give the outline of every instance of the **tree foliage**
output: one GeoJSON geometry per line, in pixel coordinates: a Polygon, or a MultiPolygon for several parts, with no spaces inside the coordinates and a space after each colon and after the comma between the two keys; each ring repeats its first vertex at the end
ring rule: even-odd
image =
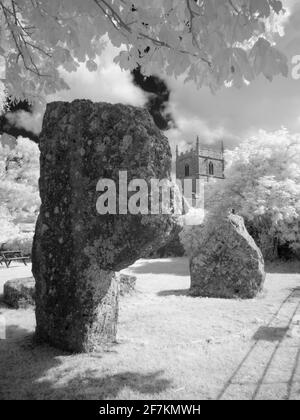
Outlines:
{"type": "Polygon", "coordinates": [[[121,53],[114,59],[124,69],[134,70],[139,64],[143,73],[148,75],[163,71],[172,76],[186,75],[186,80],[193,80],[198,86],[207,85],[213,90],[225,84],[239,86],[246,82],[251,82],[257,75],[262,74],[270,80],[277,74],[287,75],[288,70],[286,57],[274,47],[274,36],[279,30],[276,19],[283,11],[282,2],[277,0],[231,0],[225,1],[211,0],[69,0],[0,0],[0,55],[5,59],[6,75],[3,81],[9,96],[36,100],[37,95],[43,96],[68,87],[58,72],[61,67],[68,71],[75,71],[80,63],[84,62],[90,71],[95,71],[97,67],[96,59],[103,49],[103,37],[107,35],[113,45],[121,48],[121,53]]]}
{"type": "Polygon", "coordinates": [[[145,77],[141,72],[139,67],[138,67],[132,71],[133,80],[134,84],[141,88],[145,92],[147,97],[147,101],[145,105],[149,112],[152,116],[154,121],[158,128],[162,130],[167,130],[176,124],[169,110],[170,90],[165,81],[157,76],[151,76],[145,77]]]}
{"type": "Polygon", "coordinates": [[[287,246],[294,251],[300,251],[300,136],[291,134],[285,129],[271,133],[261,131],[258,136],[242,144],[234,150],[227,152],[226,161],[226,179],[217,183],[207,192],[206,209],[216,214],[224,214],[233,209],[245,218],[247,226],[267,256],[276,256],[279,246],[287,246]]]}
{"type": "Polygon", "coordinates": [[[34,222],[39,208],[40,202],[38,190],[39,166],[39,153],[38,146],[29,140],[21,137],[17,139],[17,145],[12,149],[7,146],[3,146],[0,139],[0,205],[2,209],[2,214],[8,215],[8,221],[17,221],[27,220],[34,222]]]}
{"type": "Polygon", "coordinates": [[[11,100],[11,98],[4,98],[4,105],[2,114],[0,108],[0,135],[5,133],[16,138],[20,136],[25,138],[29,138],[37,143],[39,142],[39,138],[37,133],[32,131],[32,124],[29,123],[29,127],[27,127],[26,121],[31,121],[31,117],[33,117],[33,106],[25,100],[21,101],[11,100]]]}
{"type": "Polygon", "coordinates": [[[13,219],[8,210],[6,207],[0,204],[0,246],[8,241],[11,237],[15,237],[19,232],[17,225],[13,223],[13,219]]]}

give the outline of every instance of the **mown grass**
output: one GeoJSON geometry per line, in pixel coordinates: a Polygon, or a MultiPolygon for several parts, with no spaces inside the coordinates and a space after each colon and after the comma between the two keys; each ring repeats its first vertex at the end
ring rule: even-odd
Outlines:
{"type": "MultiPolygon", "coordinates": [[[[300,285],[299,270],[275,269],[267,276],[265,292],[255,300],[238,301],[192,298],[186,292],[189,287],[188,263],[186,259],[168,259],[164,260],[141,260],[127,271],[138,277],[137,290],[133,295],[122,299],[117,344],[107,350],[91,355],[70,355],[46,346],[38,346],[33,343],[34,314],[32,310],[11,311],[2,305],[0,311],[7,321],[7,340],[0,340],[0,399],[183,399],[248,398],[300,399],[300,375],[299,356],[300,332],[297,320],[300,314],[295,308],[299,301],[295,293],[300,285]],[[287,335],[278,335],[279,328],[286,328],[287,335]],[[288,299],[280,309],[282,303],[289,295],[288,299]],[[291,324],[288,322],[295,311],[291,324]]],[[[18,269],[18,276],[29,274],[18,269]]]]}

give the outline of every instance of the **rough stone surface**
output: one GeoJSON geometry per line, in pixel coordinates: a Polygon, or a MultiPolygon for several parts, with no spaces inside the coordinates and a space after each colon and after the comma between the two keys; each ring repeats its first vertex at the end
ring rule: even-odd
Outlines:
{"type": "Polygon", "coordinates": [[[35,281],[33,277],[25,278],[12,280],[8,281],[4,284],[4,288],[3,299],[6,304],[11,307],[17,309],[22,308],[26,308],[34,305],[35,293],[35,281]]]}
{"type": "Polygon", "coordinates": [[[262,290],[265,278],[264,265],[264,261],[261,252],[247,231],[242,217],[232,214],[218,220],[211,220],[207,221],[201,232],[201,239],[198,252],[190,259],[191,285],[191,294],[195,296],[222,298],[253,298],[262,290]]]}
{"type": "Polygon", "coordinates": [[[149,113],[145,110],[129,106],[95,103],[85,100],[78,100],[71,103],[57,102],[48,104],[40,137],[41,164],[40,193],[42,202],[33,245],[33,271],[36,281],[36,301],[37,337],[65,350],[78,351],[91,351],[106,342],[114,341],[116,332],[118,288],[115,272],[123,269],[162,245],[174,227],[174,219],[170,216],[156,215],[99,215],[96,209],[96,202],[100,195],[95,186],[101,178],[113,179],[118,183],[120,170],[127,170],[128,182],[135,177],[148,181],[152,178],[168,178],[171,170],[171,154],[168,141],[155,126],[149,113]]]}
{"type": "Polygon", "coordinates": [[[135,289],[137,278],[134,276],[127,275],[123,274],[119,274],[118,276],[120,287],[120,296],[125,296],[132,293],[135,289]]]}

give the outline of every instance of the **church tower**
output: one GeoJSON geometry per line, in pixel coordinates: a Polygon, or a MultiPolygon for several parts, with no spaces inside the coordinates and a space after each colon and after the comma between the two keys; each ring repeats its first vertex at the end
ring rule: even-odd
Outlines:
{"type": "MultiPolygon", "coordinates": [[[[176,178],[182,180],[187,179],[191,179],[194,181],[197,179],[204,179],[207,183],[212,179],[224,179],[225,162],[224,157],[224,145],[222,140],[220,147],[221,148],[209,147],[200,143],[199,137],[197,137],[196,146],[187,152],[179,154],[178,147],[176,147],[176,178]]],[[[192,183],[196,185],[196,182],[192,183]]]]}
{"type": "Polygon", "coordinates": [[[206,146],[201,146],[199,142],[199,138],[197,138],[197,143],[198,147],[197,154],[199,161],[199,165],[198,174],[199,178],[204,178],[208,183],[212,179],[224,179],[225,162],[224,159],[224,145],[222,141],[219,149],[215,148],[210,148],[206,146]]]}

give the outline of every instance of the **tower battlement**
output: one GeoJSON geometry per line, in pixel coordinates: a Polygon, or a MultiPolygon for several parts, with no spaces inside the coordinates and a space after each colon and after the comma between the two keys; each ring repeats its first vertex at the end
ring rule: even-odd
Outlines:
{"type": "Polygon", "coordinates": [[[195,154],[196,153],[196,149],[195,148],[191,148],[191,149],[184,152],[181,152],[177,154],[177,158],[180,159],[184,159],[182,158],[188,157],[195,154]]]}
{"type": "Polygon", "coordinates": [[[176,148],[176,177],[181,180],[188,179],[204,179],[208,181],[213,178],[218,179],[224,179],[224,171],[225,167],[224,154],[224,146],[222,141],[219,150],[200,143],[199,137],[197,137],[196,146],[192,146],[189,150],[179,153],[178,146],[176,148]]]}

